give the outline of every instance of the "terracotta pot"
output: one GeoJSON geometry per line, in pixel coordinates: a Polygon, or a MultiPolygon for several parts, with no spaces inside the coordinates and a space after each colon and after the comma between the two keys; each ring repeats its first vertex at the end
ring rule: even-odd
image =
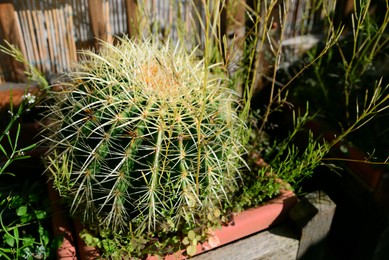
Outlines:
{"type": "Polygon", "coordinates": [[[86,245],[79,235],[83,229],[82,224],[77,220],[72,220],[64,210],[60,202],[61,199],[57,191],[54,190],[53,185],[50,180],[48,183],[48,191],[52,209],[53,211],[52,221],[53,235],[56,237],[63,236],[62,244],[57,250],[57,260],[72,260],[70,259],[79,260],[98,259],[100,255],[99,254],[96,248],[92,247],[86,245]]]}
{"type": "Polygon", "coordinates": [[[77,256],[76,243],[77,243],[76,238],[73,233],[70,220],[68,216],[64,212],[61,206],[60,202],[61,200],[57,192],[53,189],[53,185],[51,181],[48,181],[48,192],[51,204],[52,212],[53,210],[52,219],[52,224],[53,234],[55,237],[62,236],[63,238],[61,246],[57,250],[57,260],[78,260],[77,256]]]}
{"type": "MultiPolygon", "coordinates": [[[[289,211],[295,206],[298,201],[297,196],[291,191],[282,191],[279,196],[267,202],[263,205],[258,207],[248,209],[233,216],[233,220],[227,225],[217,230],[213,230],[207,242],[197,245],[197,255],[207,251],[227,244],[253,234],[264,230],[272,226],[285,221],[288,217],[289,211]]],[[[86,260],[92,260],[96,259],[100,256],[98,251],[96,248],[87,246],[85,244],[79,236],[77,236],[77,249],[79,259],[86,260]]],[[[174,254],[165,256],[164,260],[179,260],[186,259],[185,250],[182,250],[174,254]]],[[[83,227],[78,221],[74,221],[75,231],[78,235],[82,231],[83,227]]],[[[68,251],[76,251],[73,236],[68,251]]],[[[153,256],[149,256],[146,260],[159,260],[161,257],[153,256]]],[[[61,249],[62,253],[65,249],[61,249]]],[[[60,258],[63,259],[70,259],[68,258],[60,258]]]]}
{"type": "Polygon", "coordinates": [[[38,87],[33,85],[30,86],[25,83],[2,83],[4,84],[0,84],[0,111],[3,109],[8,109],[8,108],[10,104],[11,96],[11,91],[12,93],[12,101],[14,106],[19,106],[23,99],[23,95],[26,94],[26,88],[28,88],[27,92],[35,96],[40,94],[40,91],[38,87]]]}
{"type": "Polygon", "coordinates": [[[80,221],[78,220],[73,220],[73,222],[77,239],[77,246],[79,258],[81,260],[92,260],[99,259],[100,255],[98,251],[95,247],[89,246],[87,246],[80,236],[81,232],[84,228],[80,221]]]}
{"type": "MultiPolygon", "coordinates": [[[[209,250],[225,245],[229,243],[253,234],[264,230],[274,225],[284,221],[288,218],[288,214],[291,209],[298,201],[297,196],[291,191],[282,191],[279,196],[258,207],[248,209],[240,213],[234,215],[233,221],[230,222],[228,226],[224,226],[220,229],[212,231],[212,233],[207,242],[197,245],[197,250],[196,255],[200,254],[209,250]]],[[[184,254],[184,250],[183,250],[171,255],[165,256],[164,260],[180,260],[188,258],[184,254]]],[[[154,256],[149,256],[147,260],[156,260],[161,258],[154,256]]]]}

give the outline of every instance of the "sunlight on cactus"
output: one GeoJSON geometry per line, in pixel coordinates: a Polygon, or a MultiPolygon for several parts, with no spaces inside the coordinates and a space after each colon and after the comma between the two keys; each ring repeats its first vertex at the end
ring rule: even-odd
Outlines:
{"type": "Polygon", "coordinates": [[[144,229],[153,232],[167,222],[172,230],[184,223],[195,223],[195,216],[204,216],[219,209],[232,196],[240,180],[239,170],[244,166],[243,158],[244,150],[240,139],[244,125],[237,115],[237,94],[226,86],[227,80],[221,75],[211,74],[212,68],[206,68],[202,62],[195,59],[194,54],[188,54],[179,47],[172,49],[167,45],[158,46],[150,41],[137,44],[125,38],[116,46],[104,43],[99,54],[86,51],[82,60],[63,79],[61,92],[51,91],[47,105],[50,111],[46,116],[46,139],[50,148],[46,156],[49,172],[56,181],[54,186],[68,198],[74,198],[71,202],[71,212],[82,214],[85,221],[94,223],[102,228],[116,231],[132,229],[144,229]],[[67,164],[72,167],[65,170],[67,164]]]}

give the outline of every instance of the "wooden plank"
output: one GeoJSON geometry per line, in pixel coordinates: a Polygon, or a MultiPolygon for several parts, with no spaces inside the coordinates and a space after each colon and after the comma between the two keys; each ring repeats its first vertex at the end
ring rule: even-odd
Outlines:
{"type": "Polygon", "coordinates": [[[38,11],[38,17],[40,28],[41,28],[40,33],[41,43],[42,47],[44,59],[43,60],[44,64],[45,72],[50,72],[50,59],[48,47],[47,38],[47,24],[45,23],[43,9],[42,9],[38,11]]]}
{"type": "Polygon", "coordinates": [[[211,251],[206,252],[192,258],[194,260],[206,260],[210,259],[215,260],[238,260],[245,259],[243,260],[266,259],[289,260],[295,260],[296,258],[299,242],[297,238],[298,236],[291,227],[285,225],[270,229],[270,230],[261,232],[251,236],[229,244],[211,251]]]}
{"type": "Polygon", "coordinates": [[[57,47],[58,43],[58,26],[56,16],[57,18],[56,9],[52,9],[54,10],[50,10],[51,21],[52,25],[53,41],[53,49],[55,54],[54,59],[55,61],[56,71],[59,71],[60,66],[60,62],[62,59],[60,53],[60,49],[59,51],[57,47]]]}
{"type": "Polygon", "coordinates": [[[120,29],[116,32],[119,36],[121,34],[125,34],[127,30],[127,21],[123,19],[124,18],[126,18],[126,11],[125,2],[123,1],[118,1],[118,11],[117,15],[119,28],[120,29]],[[118,19],[121,17],[122,19],[118,19]]]}
{"type": "Polygon", "coordinates": [[[105,19],[101,18],[104,17],[103,5],[104,1],[102,0],[88,0],[88,6],[90,22],[90,26],[93,34],[94,40],[94,45],[97,51],[99,39],[106,41],[108,37],[107,28],[105,19]]]}
{"type": "Polygon", "coordinates": [[[15,18],[17,30],[20,38],[21,40],[20,46],[19,46],[21,51],[24,56],[25,58],[27,53],[26,51],[26,48],[24,39],[24,35],[22,34],[22,27],[20,22],[20,18],[17,11],[14,11],[14,14],[13,14],[15,18]],[[23,37],[21,36],[23,35],[23,37]]]}
{"type": "Polygon", "coordinates": [[[112,38],[113,33],[111,28],[110,17],[110,9],[108,1],[103,4],[103,8],[104,14],[103,18],[106,22],[106,25],[107,37],[106,41],[110,43],[113,43],[113,36],[112,38]]]}
{"type": "MultiPolygon", "coordinates": [[[[17,16],[15,14],[15,10],[12,1],[2,1],[0,4],[0,29],[2,37],[10,43],[14,45],[19,49],[23,49],[23,42],[21,38],[21,33],[18,26],[17,16]]],[[[11,70],[3,71],[3,73],[7,74],[6,80],[13,81],[26,81],[26,77],[24,73],[26,68],[24,64],[18,62],[7,55],[1,55],[5,57],[2,59],[3,69],[11,68],[11,70]]]]}
{"type": "Polygon", "coordinates": [[[290,212],[290,217],[300,229],[301,231],[300,243],[298,252],[297,259],[302,260],[316,259],[318,260],[323,259],[325,247],[326,239],[330,230],[336,206],[334,202],[330,199],[328,195],[322,191],[318,191],[307,194],[290,212]]]}
{"type": "Polygon", "coordinates": [[[55,48],[57,52],[57,56],[56,60],[57,66],[57,72],[63,72],[66,58],[65,53],[62,47],[60,46],[63,46],[63,39],[61,19],[60,9],[53,9],[53,18],[55,37],[55,48]]]}
{"type": "Polygon", "coordinates": [[[53,31],[50,13],[52,11],[46,10],[44,10],[44,17],[47,24],[47,28],[46,26],[47,32],[47,37],[49,54],[50,64],[50,68],[51,72],[54,72],[55,70],[55,59],[53,46],[54,46],[53,42],[52,31],[53,31]]]}
{"type": "Polygon", "coordinates": [[[33,32],[36,36],[36,43],[35,43],[37,50],[38,58],[36,61],[36,65],[42,72],[46,72],[45,64],[46,60],[46,49],[43,43],[43,32],[44,28],[42,28],[43,24],[40,23],[38,10],[31,10],[31,15],[32,19],[33,29],[32,34],[33,32]]]}
{"type": "Polygon", "coordinates": [[[70,62],[70,58],[69,49],[67,43],[67,29],[66,25],[65,16],[64,11],[65,13],[64,7],[60,7],[62,8],[58,9],[59,16],[59,22],[61,30],[60,34],[61,36],[61,42],[59,46],[57,46],[57,47],[62,49],[64,56],[63,64],[62,69],[63,71],[67,67],[70,62]]]}
{"type": "MultiPolygon", "coordinates": [[[[32,15],[32,11],[30,10],[25,10],[28,24],[28,30],[31,38],[31,42],[30,43],[32,47],[33,53],[33,61],[32,59],[33,64],[39,68],[38,65],[40,64],[36,63],[40,60],[39,55],[39,51],[37,47],[37,43],[36,36],[34,30],[34,25],[32,15]]],[[[31,60],[30,61],[31,63],[31,60]]]]}
{"type": "Polygon", "coordinates": [[[138,27],[139,29],[138,22],[138,5],[137,0],[125,0],[126,11],[127,21],[127,32],[130,37],[135,37],[135,38],[139,36],[139,32],[138,27]]]}
{"type": "MultiPolygon", "coordinates": [[[[82,0],[82,3],[76,2],[75,4],[78,8],[78,17],[82,17],[82,19],[79,19],[78,27],[82,28],[82,41],[88,41],[89,39],[89,30],[90,30],[88,26],[85,26],[85,24],[89,24],[89,19],[88,10],[83,9],[83,6],[87,6],[87,1],[89,0],[82,0]]],[[[88,44],[88,48],[91,47],[89,43],[88,44]]]]}
{"type": "Polygon", "coordinates": [[[72,8],[70,5],[66,5],[67,19],[67,34],[68,44],[70,55],[70,62],[76,62],[77,60],[77,52],[76,45],[73,32],[74,32],[74,28],[72,12],[72,8]]]}
{"type": "Polygon", "coordinates": [[[27,60],[31,61],[34,60],[33,52],[32,47],[30,43],[32,42],[30,35],[30,33],[28,27],[27,16],[26,11],[20,11],[19,14],[19,18],[21,25],[23,36],[24,43],[26,43],[28,44],[25,44],[26,52],[26,54],[27,60]]]}
{"type": "MultiPolygon", "coordinates": [[[[111,0],[112,6],[112,12],[113,16],[114,16],[112,20],[113,24],[113,32],[120,32],[120,25],[118,17],[119,15],[120,8],[119,4],[117,0],[113,0],[112,2],[111,0]]],[[[109,16],[107,16],[107,17],[109,21],[109,16]]],[[[111,7],[107,6],[111,9],[111,7]]]]}

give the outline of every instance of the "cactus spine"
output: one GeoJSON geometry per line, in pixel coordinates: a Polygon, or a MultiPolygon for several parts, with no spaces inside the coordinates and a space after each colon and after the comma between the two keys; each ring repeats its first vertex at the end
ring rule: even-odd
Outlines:
{"type": "Polygon", "coordinates": [[[212,76],[202,62],[178,48],[173,51],[167,46],[158,46],[149,41],[137,43],[122,38],[117,46],[104,43],[99,54],[85,52],[84,57],[67,76],[63,83],[64,91],[51,93],[52,100],[48,102],[50,110],[46,117],[51,123],[47,124],[47,139],[50,147],[47,157],[48,168],[58,190],[71,200],[71,210],[82,214],[85,222],[112,230],[128,230],[131,222],[131,228],[145,228],[152,232],[168,220],[173,230],[183,222],[194,222],[197,215],[220,209],[236,188],[242,161],[243,148],[238,135],[244,127],[236,112],[236,94],[225,86],[226,80],[219,76],[212,76]]]}

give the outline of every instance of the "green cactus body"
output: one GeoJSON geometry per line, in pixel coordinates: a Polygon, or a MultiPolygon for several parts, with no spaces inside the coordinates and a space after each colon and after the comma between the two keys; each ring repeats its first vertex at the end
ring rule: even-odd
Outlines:
{"type": "Polygon", "coordinates": [[[239,139],[240,132],[244,127],[236,112],[236,94],[225,86],[225,80],[205,71],[204,64],[177,48],[173,53],[167,46],[158,46],[148,41],[138,44],[122,38],[118,46],[104,44],[99,55],[89,52],[84,53],[85,58],[76,65],[73,71],[67,73],[63,91],[50,93],[54,102],[48,101],[50,111],[47,117],[51,123],[47,125],[47,137],[50,147],[47,157],[48,166],[53,175],[56,188],[72,201],[71,211],[81,213],[87,223],[98,223],[100,227],[112,230],[128,230],[130,223],[137,228],[146,227],[150,231],[154,231],[167,219],[172,220],[176,228],[182,222],[194,221],[198,214],[221,208],[223,202],[229,199],[236,187],[243,161],[241,157],[244,151],[239,139]],[[55,171],[64,165],[73,165],[64,170],[55,171]]]}

